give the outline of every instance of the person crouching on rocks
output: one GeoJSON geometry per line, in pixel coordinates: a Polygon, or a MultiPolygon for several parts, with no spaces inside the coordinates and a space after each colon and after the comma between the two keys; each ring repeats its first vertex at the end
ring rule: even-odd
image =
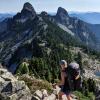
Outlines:
{"type": "Polygon", "coordinates": [[[68,63],[64,60],[62,60],[60,61],[61,71],[61,82],[58,84],[61,89],[61,91],[59,93],[59,100],[62,100],[62,95],[64,95],[65,94],[68,100],[71,100],[70,91],[71,93],[70,88],[70,84],[68,80],[68,76],[66,72],[67,64],[68,63]]]}

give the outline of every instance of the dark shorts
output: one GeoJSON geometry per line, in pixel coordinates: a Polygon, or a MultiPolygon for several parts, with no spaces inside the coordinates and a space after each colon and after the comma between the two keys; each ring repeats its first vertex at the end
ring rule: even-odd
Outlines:
{"type": "Polygon", "coordinates": [[[62,86],[58,86],[61,88],[61,92],[62,92],[67,95],[71,94],[70,93],[70,90],[64,87],[64,85],[60,85],[62,86]]]}
{"type": "Polygon", "coordinates": [[[81,90],[81,78],[80,78],[76,80],[74,82],[74,90],[81,90]]]}

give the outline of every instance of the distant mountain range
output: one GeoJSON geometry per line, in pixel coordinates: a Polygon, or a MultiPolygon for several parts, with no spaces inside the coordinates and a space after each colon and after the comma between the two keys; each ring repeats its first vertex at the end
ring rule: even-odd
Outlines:
{"type": "Polygon", "coordinates": [[[100,24],[100,13],[98,12],[88,12],[84,13],[78,12],[73,12],[69,14],[71,15],[70,16],[79,18],[80,19],[86,22],[93,24],[100,24]]]}
{"type": "MultiPolygon", "coordinates": [[[[72,17],[77,17],[79,19],[84,21],[88,23],[95,24],[100,24],[100,13],[98,12],[69,12],[69,15],[72,17]]],[[[56,15],[56,13],[54,12],[49,12],[50,15],[56,15]]]]}
{"type": "MultiPolygon", "coordinates": [[[[100,13],[98,12],[69,12],[69,15],[72,17],[76,17],[88,23],[95,24],[100,24],[100,13]]],[[[0,21],[1,21],[8,17],[11,17],[16,14],[12,13],[0,13],[0,21]]],[[[48,12],[48,14],[52,15],[56,15],[56,12],[48,12]]],[[[40,15],[40,12],[39,13],[40,15]]]]}
{"type": "Polygon", "coordinates": [[[4,20],[4,19],[9,17],[13,17],[14,14],[8,13],[0,13],[0,22],[4,20]]]}

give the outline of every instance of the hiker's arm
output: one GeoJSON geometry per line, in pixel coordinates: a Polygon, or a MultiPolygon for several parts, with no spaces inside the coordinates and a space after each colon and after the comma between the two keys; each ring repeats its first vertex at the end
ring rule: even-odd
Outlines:
{"type": "Polygon", "coordinates": [[[76,72],[75,75],[75,80],[79,79],[80,75],[79,72],[76,72]]]}
{"type": "Polygon", "coordinates": [[[64,74],[65,73],[61,72],[61,80],[59,84],[60,85],[64,85],[65,81],[64,74]]]}
{"type": "Polygon", "coordinates": [[[79,79],[80,75],[78,74],[75,78],[75,80],[79,79]]]}
{"type": "Polygon", "coordinates": [[[61,78],[60,82],[53,84],[53,86],[54,88],[57,84],[59,86],[64,85],[65,81],[64,74],[65,73],[61,72],[61,78]]]}

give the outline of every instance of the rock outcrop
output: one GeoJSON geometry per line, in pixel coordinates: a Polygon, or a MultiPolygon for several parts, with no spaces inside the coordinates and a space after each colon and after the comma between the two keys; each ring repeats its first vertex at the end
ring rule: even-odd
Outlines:
{"type": "Polygon", "coordinates": [[[56,20],[59,22],[65,24],[63,25],[69,24],[69,19],[70,21],[68,13],[64,8],[60,7],[59,6],[56,16],[56,20]]]}
{"type": "Polygon", "coordinates": [[[28,87],[26,86],[24,81],[19,81],[9,72],[5,69],[1,68],[0,69],[0,100],[31,100],[32,98],[32,96],[28,87]]]}
{"type": "Polygon", "coordinates": [[[33,7],[30,3],[26,2],[28,3],[25,3],[22,10],[21,9],[21,13],[17,13],[17,15],[15,15],[13,19],[19,21],[20,22],[24,22],[28,20],[29,19],[34,19],[36,17],[36,13],[33,7]]]}
{"type": "MultiPolygon", "coordinates": [[[[37,90],[33,93],[32,94],[29,88],[28,88],[24,81],[21,81],[14,77],[11,73],[6,70],[8,69],[0,68],[0,100],[60,100],[56,98],[58,97],[57,96],[60,90],[60,89],[57,85],[56,88],[52,89],[53,92],[49,94],[47,90],[43,89],[39,90],[37,90]]],[[[62,96],[63,100],[67,100],[66,96],[64,95],[62,96]]],[[[24,74],[24,77],[26,77],[28,76],[27,75],[25,76],[24,74]]],[[[36,79],[31,77],[32,78],[30,79],[34,79],[32,80],[36,79]]],[[[71,99],[74,100],[78,100],[76,99],[71,99]]],[[[28,77],[28,78],[30,78],[29,76],[28,77]]]]}

